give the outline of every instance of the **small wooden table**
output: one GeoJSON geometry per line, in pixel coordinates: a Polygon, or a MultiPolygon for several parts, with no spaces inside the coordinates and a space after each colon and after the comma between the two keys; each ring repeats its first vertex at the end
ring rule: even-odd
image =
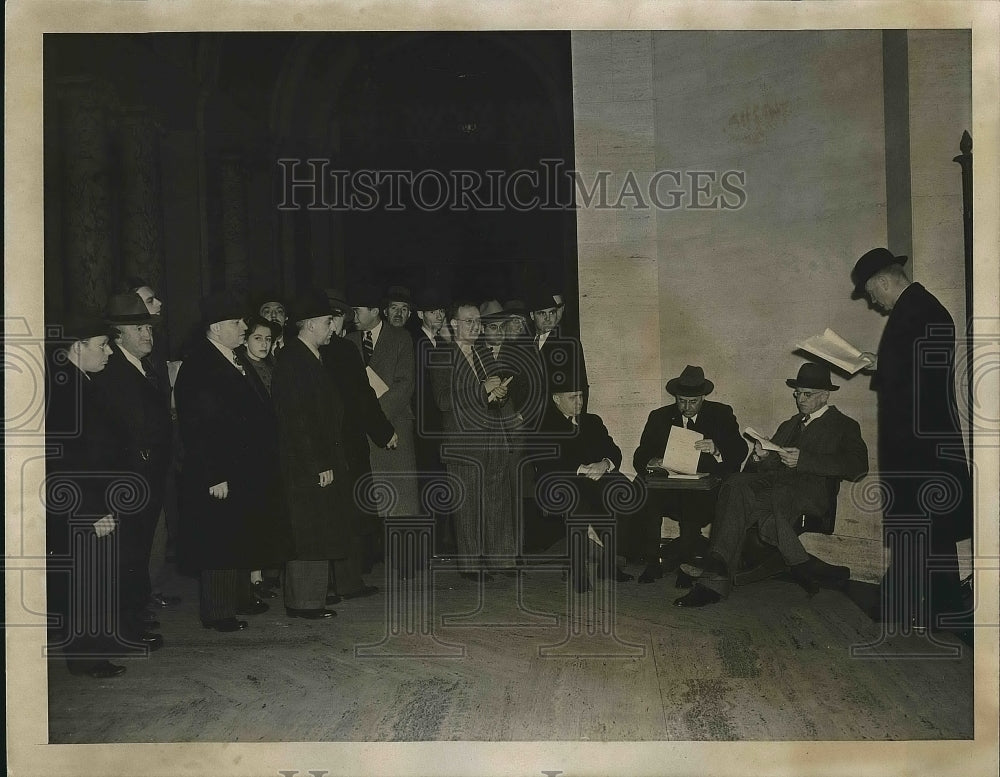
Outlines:
{"type": "Polygon", "coordinates": [[[644,479],[648,489],[657,490],[694,490],[709,491],[721,484],[721,479],[717,475],[707,474],[700,478],[671,477],[662,469],[655,465],[660,463],[654,458],[647,466],[644,479]]]}

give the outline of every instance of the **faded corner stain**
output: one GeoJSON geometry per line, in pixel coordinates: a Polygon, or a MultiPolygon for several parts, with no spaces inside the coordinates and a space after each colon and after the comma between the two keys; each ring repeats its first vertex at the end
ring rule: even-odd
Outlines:
{"type": "Polygon", "coordinates": [[[791,100],[782,100],[747,104],[729,116],[724,129],[727,136],[734,141],[751,144],[758,144],[763,142],[767,134],[771,131],[787,122],[791,112],[791,100]]]}

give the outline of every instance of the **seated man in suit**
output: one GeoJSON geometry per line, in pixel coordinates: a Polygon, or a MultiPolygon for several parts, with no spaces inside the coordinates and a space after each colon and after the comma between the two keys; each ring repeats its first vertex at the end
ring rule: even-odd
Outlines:
{"type": "MultiPolygon", "coordinates": [[[[543,511],[553,512],[552,505],[563,501],[560,494],[567,485],[576,499],[572,512],[572,517],[615,517],[614,504],[624,507],[637,503],[633,485],[620,471],[622,452],[614,442],[599,415],[583,412],[583,397],[587,384],[578,364],[575,369],[553,372],[549,379],[550,399],[543,416],[539,441],[556,447],[556,456],[536,460],[536,495],[543,511]],[[615,496],[610,495],[613,490],[619,491],[615,496]]],[[[573,577],[578,590],[586,590],[589,585],[581,569],[576,569],[573,577]]],[[[633,579],[632,575],[616,568],[616,580],[621,583],[633,579]]],[[[604,557],[602,569],[608,569],[615,560],[604,557]]]]}
{"type": "Polygon", "coordinates": [[[712,528],[708,555],[698,563],[682,564],[681,569],[699,581],[688,594],[675,600],[675,606],[694,607],[715,603],[728,594],[748,529],[756,524],[762,541],[777,548],[795,580],[812,596],[822,584],[842,584],[849,575],[849,568],[829,565],[806,553],[793,526],[802,514],[821,515],[833,509],[840,480],[856,480],[868,472],[868,451],[857,422],[828,403],[830,392],[840,388],[831,383],[829,366],[807,363],[802,365],[796,378],[785,381],[792,388],[798,413],[781,424],[771,440],[781,450],[769,452],[757,441],[745,472],[733,475],[722,485],[712,528]]]}
{"type": "MultiPolygon", "coordinates": [[[[653,411],[649,416],[633,459],[634,468],[641,478],[650,459],[662,457],[673,427],[684,427],[700,433],[704,438],[694,445],[699,451],[698,472],[709,473],[723,479],[738,471],[747,454],[748,446],[741,433],[732,408],[728,405],[704,399],[714,390],[713,382],[706,379],[702,367],[687,365],[680,376],[667,381],[666,390],[675,397],[675,403],[653,411]]],[[[639,578],[639,583],[650,583],[677,568],[680,563],[707,550],[707,541],[700,528],[712,522],[719,491],[716,487],[710,490],[649,490],[642,512],[636,518],[636,551],[647,558],[647,566],[639,578]],[[664,514],[679,523],[680,536],[668,545],[658,563],[661,520],[664,514]]],[[[687,582],[679,575],[678,584],[687,582]]]]}

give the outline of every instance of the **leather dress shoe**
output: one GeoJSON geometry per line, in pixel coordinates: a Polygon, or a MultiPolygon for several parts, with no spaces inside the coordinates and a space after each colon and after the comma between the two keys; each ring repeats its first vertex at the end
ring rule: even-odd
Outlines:
{"type": "Polygon", "coordinates": [[[248,606],[244,606],[242,605],[237,608],[237,613],[245,615],[257,615],[269,611],[269,605],[259,600],[256,600],[248,606]]]}
{"type": "Polygon", "coordinates": [[[663,577],[663,569],[659,562],[648,564],[638,578],[638,582],[641,584],[649,584],[663,577]]]}
{"type": "Polygon", "coordinates": [[[699,585],[694,585],[694,587],[685,595],[674,600],[674,606],[685,608],[701,607],[717,603],[722,599],[721,595],[717,592],[705,586],[699,585]]]}
{"type": "Polygon", "coordinates": [[[789,566],[789,571],[793,579],[797,583],[806,591],[807,598],[811,598],[819,592],[820,588],[820,583],[811,573],[808,568],[808,562],[801,563],[789,566]]]}
{"type": "Polygon", "coordinates": [[[704,556],[699,556],[680,565],[680,570],[692,578],[697,579],[702,577],[711,578],[718,578],[729,579],[729,573],[725,563],[719,556],[710,553],[704,556]]]}
{"type": "Polygon", "coordinates": [[[152,606],[164,608],[166,607],[175,606],[181,603],[181,597],[156,592],[151,595],[149,603],[152,606]]]}
{"type": "Polygon", "coordinates": [[[239,620],[234,617],[230,617],[214,621],[204,622],[202,627],[225,633],[244,630],[248,628],[248,622],[243,620],[239,620]]]}
{"type": "Polygon", "coordinates": [[[850,567],[830,564],[810,554],[808,560],[801,566],[820,586],[846,590],[850,581],[850,567]]]}
{"type": "Polygon", "coordinates": [[[72,675],[81,676],[88,676],[97,679],[105,679],[115,677],[122,674],[126,671],[126,667],[113,664],[107,660],[103,660],[92,664],[86,664],[76,661],[69,663],[69,670],[72,675]]]}
{"type": "Polygon", "coordinates": [[[253,585],[253,591],[255,596],[260,600],[277,598],[278,594],[269,588],[261,581],[256,581],[253,585]]]}
{"type": "Polygon", "coordinates": [[[157,634],[150,632],[143,632],[131,636],[131,640],[147,647],[150,652],[156,651],[162,647],[164,643],[162,635],[157,634]]]}
{"type": "Polygon", "coordinates": [[[289,618],[299,618],[313,620],[327,619],[338,615],[335,611],[322,608],[310,609],[299,609],[286,607],[286,613],[289,618]]]}
{"type": "Polygon", "coordinates": [[[681,570],[678,569],[676,578],[675,587],[678,589],[690,589],[693,587],[694,581],[692,577],[681,570]]]}
{"type": "Polygon", "coordinates": [[[379,592],[379,590],[377,586],[364,585],[362,588],[354,592],[341,594],[341,597],[346,600],[371,596],[379,592]]]}
{"type": "Polygon", "coordinates": [[[328,605],[334,605],[339,603],[342,601],[342,597],[336,594],[327,594],[325,602],[328,605]]]}

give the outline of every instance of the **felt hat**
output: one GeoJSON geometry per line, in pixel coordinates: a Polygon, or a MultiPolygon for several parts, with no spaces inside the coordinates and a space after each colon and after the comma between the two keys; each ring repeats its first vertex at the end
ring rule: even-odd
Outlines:
{"type": "Polygon", "coordinates": [[[525,301],[525,308],[530,313],[541,310],[557,308],[558,306],[552,295],[546,292],[537,291],[528,295],[525,301]]]}
{"type": "Polygon", "coordinates": [[[839,386],[832,384],[830,366],[810,362],[801,364],[796,378],[786,379],[786,384],[793,389],[800,388],[833,391],[839,390],[839,386]]]}
{"type": "Polygon", "coordinates": [[[893,264],[903,265],[909,259],[905,256],[895,256],[887,248],[875,248],[864,254],[856,263],[851,273],[851,278],[855,288],[851,297],[864,297],[866,283],[870,278],[883,269],[893,264]]]}
{"type": "Polygon", "coordinates": [[[101,336],[106,336],[110,334],[109,327],[106,321],[100,317],[86,312],[71,311],[60,314],[54,323],[61,327],[63,339],[75,342],[101,336]]]}
{"type": "Polygon", "coordinates": [[[482,322],[502,320],[506,318],[501,304],[495,299],[484,301],[479,307],[482,322]]]}
{"type": "Polygon", "coordinates": [[[296,295],[293,305],[290,318],[297,322],[331,315],[332,310],[330,301],[325,292],[315,288],[308,288],[301,291],[296,295]]]}
{"type": "Polygon", "coordinates": [[[440,309],[447,309],[449,302],[447,296],[439,289],[435,287],[426,287],[420,291],[416,297],[416,310],[421,311],[430,311],[440,309]]]}
{"type": "Polygon", "coordinates": [[[113,295],[109,300],[105,318],[110,324],[133,325],[141,325],[153,323],[159,320],[159,316],[151,315],[141,297],[134,291],[113,295]]]}
{"type": "Polygon", "coordinates": [[[208,324],[243,318],[247,313],[245,304],[237,295],[229,291],[223,291],[212,294],[201,300],[200,307],[203,323],[208,324]]]}
{"type": "Polygon", "coordinates": [[[404,302],[412,307],[412,298],[409,288],[399,285],[393,285],[388,288],[383,298],[383,306],[387,306],[392,302],[404,302]]]}
{"type": "Polygon", "coordinates": [[[668,380],[665,387],[668,392],[675,396],[693,397],[698,396],[708,396],[714,389],[714,383],[705,378],[703,368],[699,366],[687,365],[679,377],[668,380]]]}
{"type": "Polygon", "coordinates": [[[374,284],[366,283],[355,285],[349,292],[348,299],[351,303],[351,307],[382,308],[383,295],[374,284]]]}
{"type": "Polygon", "coordinates": [[[333,288],[328,288],[324,290],[331,309],[330,311],[337,310],[343,311],[345,318],[345,323],[353,321],[354,316],[352,307],[347,301],[345,293],[339,289],[333,288]]]}

